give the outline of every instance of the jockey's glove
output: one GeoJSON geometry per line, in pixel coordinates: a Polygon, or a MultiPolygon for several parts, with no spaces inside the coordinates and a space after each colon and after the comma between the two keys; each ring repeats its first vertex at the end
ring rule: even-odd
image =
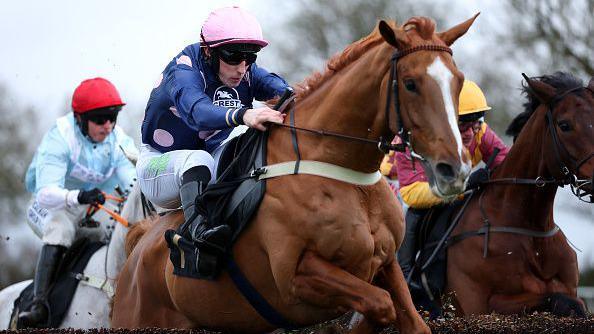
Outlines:
{"type": "Polygon", "coordinates": [[[475,189],[477,188],[483,183],[487,182],[489,179],[489,171],[485,168],[480,168],[475,171],[471,173],[469,177],[467,183],[465,191],[466,190],[475,189]]]}
{"type": "Polygon", "coordinates": [[[103,193],[100,189],[96,188],[89,190],[80,190],[77,199],[80,204],[88,204],[93,205],[100,204],[104,204],[106,199],[103,193]]]}

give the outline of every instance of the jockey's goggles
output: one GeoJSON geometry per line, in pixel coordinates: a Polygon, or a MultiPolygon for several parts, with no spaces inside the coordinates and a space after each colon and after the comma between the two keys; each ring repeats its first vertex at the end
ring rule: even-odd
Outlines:
{"type": "Polygon", "coordinates": [[[113,115],[102,115],[92,116],[88,117],[88,120],[98,125],[103,125],[108,121],[112,122],[110,123],[115,123],[117,119],[117,114],[113,115]]]}
{"type": "Polygon", "coordinates": [[[477,131],[477,128],[480,129],[481,120],[476,120],[474,121],[458,122],[459,131],[462,132],[464,132],[471,128],[473,128],[473,130],[477,131]]]}
{"type": "Polygon", "coordinates": [[[238,65],[245,60],[246,65],[250,65],[256,61],[257,57],[256,52],[238,51],[232,51],[226,50],[220,47],[217,51],[220,59],[227,64],[233,66],[238,65]]]}
{"type": "Polygon", "coordinates": [[[104,108],[91,111],[85,114],[85,118],[89,121],[93,122],[95,124],[100,125],[104,125],[109,120],[112,124],[116,122],[121,107],[107,107],[109,108],[104,108]]]}

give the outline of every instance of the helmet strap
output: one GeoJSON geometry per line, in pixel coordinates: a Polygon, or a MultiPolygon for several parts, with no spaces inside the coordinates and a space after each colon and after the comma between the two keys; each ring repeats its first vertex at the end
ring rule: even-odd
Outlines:
{"type": "MultiPolygon", "coordinates": [[[[84,137],[88,139],[89,141],[93,143],[98,143],[89,135],[88,130],[88,126],[89,120],[88,113],[74,113],[76,123],[84,137]]],[[[113,123],[114,129],[117,122],[117,118],[113,123]]]]}
{"type": "Polygon", "coordinates": [[[205,51],[205,58],[207,65],[209,65],[214,72],[217,77],[220,68],[219,57],[217,52],[216,49],[211,48],[209,44],[205,39],[203,35],[202,30],[200,34],[202,42],[202,43],[208,51],[208,55],[205,51]]]}
{"type": "Polygon", "coordinates": [[[75,119],[78,126],[80,130],[84,137],[88,138],[91,142],[94,142],[92,138],[88,135],[88,119],[85,113],[75,113],[75,119]]]}

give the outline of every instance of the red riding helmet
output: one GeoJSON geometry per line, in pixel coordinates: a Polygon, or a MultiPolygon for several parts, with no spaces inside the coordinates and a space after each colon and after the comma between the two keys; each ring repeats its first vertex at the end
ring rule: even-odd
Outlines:
{"type": "Polygon", "coordinates": [[[126,104],[122,101],[118,92],[114,85],[109,81],[103,78],[98,77],[96,78],[88,79],[81,82],[74,92],[72,99],[72,108],[75,113],[82,114],[95,109],[125,105],[126,104]]]}

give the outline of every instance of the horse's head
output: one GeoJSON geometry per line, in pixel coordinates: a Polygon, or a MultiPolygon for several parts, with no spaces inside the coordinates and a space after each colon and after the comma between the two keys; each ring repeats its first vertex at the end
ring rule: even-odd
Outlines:
{"type": "Polygon", "coordinates": [[[459,93],[463,84],[464,76],[456,67],[449,48],[458,38],[465,34],[478,15],[446,31],[439,33],[435,33],[435,24],[431,19],[423,17],[412,17],[401,27],[392,28],[385,22],[381,20],[379,28],[384,40],[397,49],[400,55],[396,61],[396,78],[398,87],[395,93],[397,106],[395,112],[396,116],[390,116],[390,127],[393,132],[398,133],[412,151],[413,155],[420,155],[433,192],[440,197],[449,197],[463,191],[465,181],[471,169],[470,161],[463,145],[457,123],[459,93]]]}
{"type": "MultiPolygon", "coordinates": [[[[543,144],[543,155],[547,168],[556,179],[571,185],[575,194],[582,199],[588,194],[592,194],[594,175],[594,78],[591,79],[587,87],[578,79],[567,73],[558,72],[554,74],[533,79],[525,77],[528,85],[525,89],[528,96],[527,111],[531,109],[545,113],[546,133],[543,144]]],[[[590,201],[594,200],[590,195],[590,201]]]]}

